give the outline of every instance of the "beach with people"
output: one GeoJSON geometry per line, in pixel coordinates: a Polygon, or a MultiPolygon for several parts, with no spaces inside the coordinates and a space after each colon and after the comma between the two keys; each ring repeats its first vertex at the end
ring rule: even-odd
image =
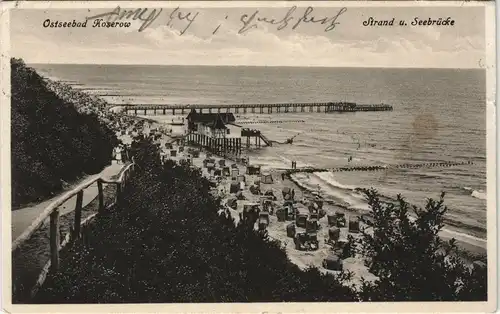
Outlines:
{"type": "MultiPolygon", "coordinates": [[[[330,186],[322,184],[320,179],[329,177],[330,173],[294,172],[314,165],[298,160],[283,158],[281,163],[266,158],[271,150],[283,151],[296,145],[286,138],[275,141],[275,146],[254,147],[246,148],[240,153],[215,153],[211,147],[192,140],[190,135],[189,117],[147,116],[130,116],[122,113],[112,104],[106,102],[99,97],[47,79],[48,86],[60,97],[74,103],[80,112],[97,116],[99,120],[114,131],[118,141],[111,154],[113,170],[118,173],[123,166],[134,161],[134,143],[143,139],[151,140],[159,152],[158,159],[164,164],[174,162],[180,165],[188,165],[201,171],[201,175],[210,182],[212,197],[222,203],[218,215],[224,219],[232,220],[236,226],[242,223],[247,224],[259,234],[277,243],[286,254],[288,260],[305,272],[312,267],[324,274],[340,275],[347,271],[350,277],[345,283],[358,289],[368,282],[375,283],[379,278],[370,271],[365,259],[355,248],[373,228],[373,215],[369,206],[362,202],[364,189],[353,189],[348,197],[338,193],[330,186]],[[185,123],[185,134],[178,134],[179,130],[174,132],[174,120],[185,123]]],[[[469,265],[475,265],[485,258],[486,242],[472,236],[463,235],[445,228],[439,234],[446,240],[454,238],[466,254],[459,256],[469,265]]],[[[210,119],[217,118],[217,114],[198,126],[216,127],[210,119]]],[[[251,122],[251,117],[246,119],[236,114],[235,127],[241,121],[251,122]]],[[[63,216],[72,213],[71,204],[62,212],[63,216]]],[[[300,139],[300,131],[292,137],[300,139]]],[[[387,202],[394,202],[392,198],[383,198],[387,202]]],[[[356,176],[358,172],[352,172],[350,176],[356,176]]],[[[38,205],[39,211],[44,206],[38,205]]],[[[88,203],[94,200],[91,196],[88,203]]],[[[62,226],[65,231],[68,226],[62,226]]]]}
{"type": "MultiPolygon", "coordinates": [[[[250,160],[251,164],[259,167],[270,174],[273,178],[273,184],[270,188],[280,197],[283,185],[292,186],[297,193],[296,201],[301,200],[306,195],[318,194],[322,197],[325,208],[330,215],[340,212],[353,217],[370,216],[370,210],[364,200],[364,195],[362,189],[342,185],[336,181],[338,177],[367,177],[364,172],[356,172],[352,174],[340,173],[333,175],[329,173],[300,173],[288,174],[286,170],[296,167],[310,167],[318,164],[304,161],[303,153],[299,153],[297,160],[293,160],[286,154],[287,150],[308,149],[301,140],[304,136],[298,129],[292,137],[297,137],[295,145],[289,145],[285,144],[290,134],[290,124],[303,125],[305,120],[291,120],[294,122],[277,123],[285,117],[270,115],[236,114],[236,123],[253,124],[274,138],[278,143],[283,142],[274,146],[247,150],[235,159],[250,160]],[[278,158],[270,157],[284,153],[278,158]],[[275,123],[265,123],[266,122],[274,119],[275,123]]],[[[130,146],[133,137],[141,134],[157,136],[157,142],[162,149],[162,157],[178,159],[187,157],[186,151],[178,152],[176,157],[169,156],[170,151],[167,147],[178,145],[178,139],[170,137],[172,129],[169,125],[173,119],[180,119],[180,116],[147,115],[131,116],[120,113],[120,107],[106,102],[104,97],[93,96],[90,92],[82,92],[77,89],[73,89],[73,94],[67,91],[71,88],[61,83],[51,83],[60,84],[61,96],[81,100],[82,105],[92,100],[93,106],[82,106],[86,110],[94,112],[113,127],[120,136],[123,144],[119,150],[123,150],[130,146]],[[143,121],[133,125],[131,121],[143,121]]],[[[479,256],[484,255],[486,250],[486,241],[477,236],[460,232],[452,223],[443,230],[440,235],[445,239],[456,238],[463,248],[479,256]]],[[[311,252],[302,253],[303,260],[297,259],[297,265],[320,264],[326,253],[319,250],[312,259],[311,252]]],[[[330,159],[329,165],[359,165],[361,161],[358,156],[360,152],[355,151],[346,157],[345,162],[340,159],[330,159]]],[[[274,234],[284,243],[290,243],[286,247],[293,247],[293,239],[286,237],[286,226],[278,228],[270,227],[270,234],[274,234]]],[[[219,183],[225,186],[226,198],[230,197],[229,187],[231,180],[227,177],[219,183]]],[[[257,178],[249,175],[249,181],[243,190],[245,194],[251,194],[249,188],[257,178]]],[[[328,242],[328,223],[321,227],[323,241],[328,242]]],[[[366,147],[372,149],[379,145],[374,138],[366,147]]],[[[193,159],[195,166],[203,166],[201,157],[193,159]]],[[[246,170],[239,162],[239,171],[245,176],[246,170]]],[[[388,171],[373,174],[375,176],[388,176],[388,171]]],[[[351,136],[344,131],[337,131],[338,136],[351,136]]],[[[246,195],[258,203],[259,196],[246,195]]],[[[292,257],[297,252],[293,249],[288,250],[292,257]]],[[[282,206],[282,201],[275,201],[275,206],[282,206]]],[[[357,139],[356,146],[366,145],[357,139]]],[[[239,216],[233,211],[234,218],[238,220],[239,216]]],[[[120,154],[120,158],[126,158],[124,154],[120,154]]],[[[202,150],[201,156],[207,157],[202,150]]],[[[219,159],[224,156],[213,156],[219,159]]],[[[389,196],[388,201],[393,200],[389,196]]],[[[326,222],[325,218],[320,222],[326,222]]]]}

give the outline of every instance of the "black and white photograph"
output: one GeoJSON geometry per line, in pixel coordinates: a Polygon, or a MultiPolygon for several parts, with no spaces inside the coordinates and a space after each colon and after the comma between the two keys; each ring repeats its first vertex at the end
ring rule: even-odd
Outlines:
{"type": "Polygon", "coordinates": [[[10,312],[71,312],[73,308],[99,304],[87,312],[144,312],[157,304],[156,311],[243,312],[371,311],[385,303],[389,312],[399,304],[401,311],[492,311],[497,307],[496,124],[495,4],[491,2],[356,2],[200,2],[42,2],[2,4],[2,49],[1,178],[4,306],[10,312]]]}

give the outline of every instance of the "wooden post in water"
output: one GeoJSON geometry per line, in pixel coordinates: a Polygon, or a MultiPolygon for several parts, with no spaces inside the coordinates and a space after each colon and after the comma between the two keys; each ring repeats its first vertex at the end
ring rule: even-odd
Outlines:
{"type": "Polygon", "coordinates": [[[50,240],[51,262],[51,267],[53,271],[57,271],[59,267],[59,249],[60,245],[59,222],[59,209],[57,208],[50,214],[50,240]]]}
{"type": "Polygon", "coordinates": [[[78,192],[77,197],[75,209],[74,231],[73,238],[77,240],[80,236],[81,224],[81,215],[82,211],[83,195],[84,191],[82,190],[78,192]]]}
{"type": "Polygon", "coordinates": [[[98,212],[101,213],[104,211],[104,201],[103,188],[103,184],[101,180],[99,180],[97,181],[98,189],[98,195],[99,203],[98,212]]]}

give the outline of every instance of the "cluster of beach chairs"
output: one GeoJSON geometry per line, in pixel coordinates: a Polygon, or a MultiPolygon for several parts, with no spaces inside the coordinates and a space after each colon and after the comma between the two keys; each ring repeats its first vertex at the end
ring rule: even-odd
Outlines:
{"type": "Polygon", "coordinates": [[[267,233],[272,224],[276,224],[273,230],[284,228],[286,236],[293,240],[295,250],[308,252],[317,251],[323,243],[328,247],[329,255],[322,261],[322,266],[328,270],[339,271],[343,269],[343,259],[349,257],[346,251],[349,234],[356,236],[360,231],[360,221],[356,216],[349,217],[343,212],[328,214],[324,207],[324,201],[319,193],[315,192],[310,196],[298,200],[294,189],[287,186],[281,187],[281,193],[272,187],[280,178],[262,170],[260,166],[248,164],[248,160],[242,160],[228,164],[226,159],[219,159],[207,152],[201,166],[204,173],[210,179],[215,193],[224,198],[226,210],[222,214],[239,218],[235,220],[251,225],[257,232],[267,233]],[[323,232],[319,235],[318,231],[322,228],[320,220],[327,220],[328,232],[323,232]],[[326,234],[324,239],[319,238],[326,234]]]}

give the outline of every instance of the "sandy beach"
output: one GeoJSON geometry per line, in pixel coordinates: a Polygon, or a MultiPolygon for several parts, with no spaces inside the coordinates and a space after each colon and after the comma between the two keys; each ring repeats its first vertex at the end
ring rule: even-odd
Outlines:
{"type": "MultiPolygon", "coordinates": [[[[270,238],[279,241],[292,262],[303,269],[313,265],[325,273],[336,273],[337,271],[329,270],[323,267],[323,261],[334,249],[330,243],[328,231],[330,227],[326,216],[339,212],[344,213],[347,223],[350,218],[354,219],[368,212],[358,209],[350,208],[340,200],[334,201],[330,199],[324,201],[323,208],[326,215],[319,219],[319,228],[317,232],[317,238],[319,242],[318,250],[308,251],[302,251],[295,248],[294,239],[287,236],[287,225],[294,221],[278,221],[276,210],[283,207],[284,199],[282,190],[287,187],[295,191],[295,202],[301,204],[314,199],[314,191],[307,187],[301,185],[293,176],[307,174],[295,174],[282,178],[283,169],[274,169],[268,166],[253,164],[250,158],[249,165],[261,167],[261,174],[269,174],[272,178],[272,183],[263,183],[260,175],[248,174],[246,164],[221,157],[187,145],[180,148],[176,141],[167,135],[163,135],[157,142],[162,149],[162,154],[165,158],[177,161],[190,159],[193,166],[199,168],[205,177],[217,184],[214,193],[221,197],[225,208],[231,215],[237,224],[240,219],[245,204],[261,204],[261,194],[253,194],[250,189],[251,185],[260,181],[260,189],[262,194],[270,190],[276,198],[272,203],[275,212],[269,216],[269,224],[266,229],[270,238]],[[208,158],[215,160],[215,169],[222,171],[221,162],[237,174],[214,176],[214,170],[209,171],[203,162],[208,158]],[[236,200],[236,208],[230,208],[229,203],[236,197],[236,193],[230,193],[231,183],[238,177],[245,182],[240,188],[242,197],[236,200]],[[172,150],[176,150],[176,155],[171,157],[171,150],[165,148],[165,143],[172,143],[172,150]],[[189,153],[190,149],[199,150],[199,157],[193,158],[189,153]]],[[[443,230],[440,234],[443,240],[456,239],[459,246],[474,255],[481,255],[486,253],[486,242],[480,239],[449,230],[443,230]]],[[[357,286],[361,284],[361,278],[371,282],[377,278],[367,270],[362,257],[356,256],[343,259],[343,269],[354,273],[351,283],[357,286]]],[[[356,238],[361,234],[349,232],[347,226],[341,228],[341,237],[346,238],[348,234],[356,238]]],[[[370,228],[361,222],[360,227],[370,228]]],[[[296,227],[297,232],[306,230],[296,227]]],[[[258,229],[257,224],[254,229],[258,229]]]]}
{"type": "MultiPolygon", "coordinates": [[[[227,159],[202,151],[197,158],[189,157],[188,148],[199,149],[194,147],[184,146],[179,153],[179,146],[174,144],[172,148],[177,151],[176,156],[170,156],[170,150],[164,149],[164,143],[172,140],[167,136],[163,136],[159,142],[167,159],[178,161],[185,160],[191,158],[193,165],[201,170],[203,175],[213,182],[218,182],[213,194],[220,196],[227,212],[231,214],[237,224],[244,209],[245,204],[261,204],[261,199],[266,191],[271,191],[276,198],[272,203],[275,212],[269,216],[269,224],[266,230],[270,238],[278,241],[285,250],[290,260],[302,269],[312,266],[316,267],[325,273],[339,273],[338,271],[328,270],[322,266],[323,260],[333,251],[332,245],[328,243],[329,237],[328,233],[329,227],[326,215],[334,215],[338,211],[344,212],[341,207],[328,204],[323,205],[326,214],[323,218],[319,219],[319,228],[317,234],[319,249],[311,251],[300,251],[295,248],[294,239],[287,236],[287,225],[294,221],[278,221],[276,210],[282,207],[285,200],[282,191],[286,187],[295,191],[294,199],[300,203],[304,203],[314,197],[311,193],[302,189],[287,177],[282,179],[282,171],[270,168],[261,167],[261,174],[272,175],[272,183],[263,183],[259,174],[247,174],[247,168],[245,164],[227,159]],[[235,182],[231,176],[220,176],[219,182],[212,172],[203,165],[206,158],[215,159],[216,169],[221,170],[220,163],[221,161],[233,171],[237,172],[239,177],[244,176],[244,184],[240,190],[242,197],[236,201],[238,205],[234,209],[229,206],[228,202],[236,197],[236,193],[230,193],[231,183],[235,182]],[[260,180],[261,194],[253,194],[249,187],[260,180]]],[[[343,261],[343,269],[352,271],[354,275],[351,283],[355,285],[361,285],[361,278],[370,281],[377,278],[369,272],[362,259],[356,256],[348,258],[343,261]]],[[[349,233],[347,226],[341,228],[341,237],[346,238],[348,233],[355,237],[360,233],[349,233]]],[[[305,231],[305,228],[296,227],[297,232],[305,231]]],[[[346,220],[349,221],[349,213],[346,213],[346,220]]],[[[258,229],[257,224],[254,229],[258,229]]]]}

